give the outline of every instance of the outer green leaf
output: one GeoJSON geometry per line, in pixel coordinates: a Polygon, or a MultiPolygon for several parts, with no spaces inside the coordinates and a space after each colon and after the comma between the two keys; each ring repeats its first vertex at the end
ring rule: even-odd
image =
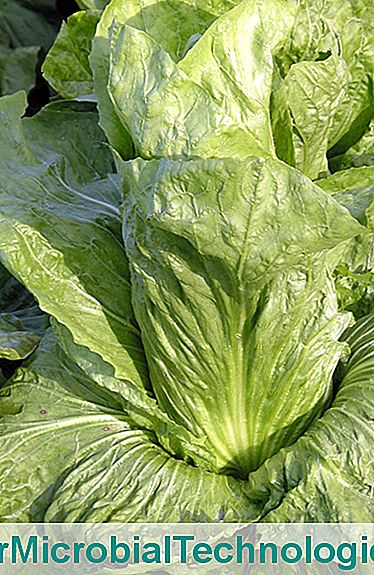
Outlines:
{"type": "Polygon", "coordinates": [[[205,463],[206,455],[204,447],[205,439],[194,436],[181,426],[172,421],[166,413],[159,406],[154,398],[150,397],[146,391],[129,380],[120,380],[116,378],[113,367],[103,361],[101,357],[82,346],[75,344],[69,331],[61,325],[53,321],[52,324],[54,333],[59,345],[70,359],[85,373],[87,377],[105,390],[109,389],[116,393],[128,420],[135,429],[150,429],[157,439],[157,442],[161,445],[170,453],[181,459],[191,461],[194,455],[198,455],[204,467],[209,466],[209,461],[205,463]]]}
{"type": "Polygon", "coordinates": [[[362,271],[370,270],[373,266],[374,234],[374,167],[369,167],[353,168],[337,172],[329,177],[317,181],[318,185],[328,193],[332,195],[342,205],[346,207],[355,218],[368,228],[351,243],[352,249],[347,251],[344,256],[346,261],[351,267],[354,270],[358,268],[362,271]]]}
{"type": "Polygon", "coordinates": [[[48,16],[52,18],[55,13],[56,7],[56,0],[19,0],[18,3],[19,4],[33,10],[38,11],[48,17],[48,16]]]}
{"type": "Polygon", "coordinates": [[[179,423],[196,435],[206,436],[206,447],[214,468],[242,474],[257,467],[283,445],[292,443],[320,411],[330,394],[329,381],[342,349],[337,340],[350,318],[338,314],[324,256],[321,252],[360,232],[361,227],[333,200],[297,172],[279,162],[259,158],[239,160],[131,162],[125,167],[125,185],[128,195],[125,204],[124,235],[133,278],[133,301],[147,356],[153,387],[160,405],[179,423]]]}
{"type": "Polygon", "coordinates": [[[25,106],[25,97],[21,94],[1,99],[0,113],[2,121],[0,170],[1,174],[0,197],[0,255],[38,300],[42,308],[50,313],[70,329],[76,341],[95,351],[115,367],[118,376],[131,379],[139,385],[146,380],[146,370],[137,328],[132,313],[126,255],[120,242],[119,204],[120,200],[115,181],[111,175],[112,159],[101,132],[97,125],[97,115],[88,104],[59,104],[50,106],[34,118],[19,120],[25,106]]]}
{"type": "Polygon", "coordinates": [[[360,273],[373,270],[374,263],[374,185],[351,190],[334,195],[335,199],[349,210],[354,217],[367,226],[366,230],[350,242],[350,247],[348,247],[342,257],[342,261],[346,262],[349,266],[351,270],[360,273]]]}
{"type": "Polygon", "coordinates": [[[65,356],[52,338],[47,338],[32,364],[18,371],[16,377],[1,390],[0,411],[3,415],[0,427],[1,438],[0,457],[1,497],[0,516],[3,521],[155,521],[203,521],[228,520],[238,521],[240,517],[252,518],[256,507],[247,504],[243,482],[224,476],[216,476],[193,467],[172,457],[155,443],[153,435],[140,429],[132,429],[123,411],[120,398],[95,384],[65,356]]]}
{"type": "Polygon", "coordinates": [[[68,18],[67,22],[63,24],[58,37],[48,54],[43,66],[43,73],[50,84],[63,98],[95,99],[92,74],[88,58],[92,47],[92,41],[101,12],[97,11],[82,11],[74,14],[68,18]]]}
{"type": "Polygon", "coordinates": [[[374,472],[371,446],[374,440],[373,420],[374,416],[374,338],[374,315],[361,319],[350,331],[345,338],[352,350],[351,356],[342,374],[342,381],[332,405],[326,412],[295,445],[282,451],[251,476],[249,488],[252,498],[263,505],[264,520],[271,522],[372,522],[374,517],[372,480],[374,472]]]}
{"type": "Polygon", "coordinates": [[[353,353],[343,373],[344,378],[333,404],[304,437],[269,460],[245,481],[207,473],[172,458],[158,447],[147,432],[133,430],[128,424],[116,396],[104,391],[87,378],[63,353],[52,338],[45,339],[33,362],[18,371],[17,376],[2,390],[0,404],[2,415],[0,457],[2,497],[0,504],[0,519],[11,521],[140,521],[210,521],[214,520],[245,521],[262,519],[266,521],[372,521],[373,514],[370,481],[373,473],[370,446],[373,440],[374,388],[372,337],[374,326],[372,317],[354,327],[348,338],[353,353]]]}

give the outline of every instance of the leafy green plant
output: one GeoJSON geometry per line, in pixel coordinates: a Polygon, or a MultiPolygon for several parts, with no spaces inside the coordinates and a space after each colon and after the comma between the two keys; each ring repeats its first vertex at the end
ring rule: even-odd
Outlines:
{"type": "Polygon", "coordinates": [[[0,99],[0,115],[4,128],[0,135],[0,257],[54,319],[37,352],[2,389],[0,435],[1,519],[18,521],[372,521],[374,379],[374,317],[371,313],[373,165],[348,158],[370,158],[370,125],[373,109],[371,60],[372,38],[365,22],[366,4],[345,2],[341,12],[332,2],[295,3],[278,0],[230,2],[177,2],[149,3],[113,1],[102,12],[77,13],[64,27],[43,67],[50,82],[62,95],[90,102],[53,102],[34,118],[22,118],[26,103],[22,93],[0,99]],[[77,53],[73,41],[82,31],[86,53],[77,53]],[[178,28],[167,18],[178,17],[178,28]]]}

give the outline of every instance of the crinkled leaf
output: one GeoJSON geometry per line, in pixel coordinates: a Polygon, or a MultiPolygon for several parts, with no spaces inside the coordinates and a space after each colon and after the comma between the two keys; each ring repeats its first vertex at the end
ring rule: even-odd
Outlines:
{"type": "Polygon", "coordinates": [[[90,60],[95,82],[95,91],[97,96],[100,115],[100,123],[111,143],[124,158],[133,157],[133,147],[127,131],[118,120],[113,104],[107,90],[107,85],[109,76],[110,44],[111,29],[114,20],[119,27],[127,24],[150,35],[170,56],[174,60],[178,60],[184,55],[190,39],[202,34],[217,17],[234,7],[238,0],[212,0],[208,3],[204,0],[188,0],[181,2],[177,0],[130,0],[126,2],[126,10],[124,10],[122,0],[114,0],[107,7],[99,24],[93,44],[93,48],[90,60]]]}
{"type": "Polygon", "coordinates": [[[374,17],[374,5],[361,0],[344,0],[338,3],[325,1],[323,7],[323,15],[332,25],[339,34],[342,48],[342,56],[347,64],[349,75],[347,88],[332,123],[330,134],[330,154],[335,155],[344,152],[359,140],[374,114],[374,94],[373,90],[374,74],[374,37],[372,31],[372,24],[374,17]]]}
{"type": "Polygon", "coordinates": [[[329,138],[334,115],[343,96],[347,81],[347,73],[345,64],[339,57],[332,55],[325,60],[318,62],[302,62],[294,64],[273,96],[273,122],[274,136],[278,154],[280,158],[291,163],[312,179],[316,179],[322,173],[327,171],[327,161],[326,154],[329,147],[329,138]],[[288,112],[290,120],[288,127],[291,131],[292,136],[286,133],[286,138],[284,142],[285,123],[283,119],[288,112]],[[291,142],[291,153],[284,149],[288,138],[291,142]]]}
{"type": "MultiPolygon", "coordinates": [[[[217,156],[225,155],[231,151],[236,155],[246,155],[247,148],[254,150],[254,141],[252,135],[247,133],[215,103],[207,91],[195,83],[175,64],[171,58],[155,41],[142,31],[126,26],[112,31],[112,58],[109,89],[116,112],[117,123],[130,133],[135,146],[135,154],[148,158],[166,156],[186,156],[190,155],[217,156]],[[156,85],[148,95],[148,85],[156,85]],[[152,66],[152,61],[157,61],[157,67],[152,66]],[[162,114],[166,107],[168,115],[162,114]]],[[[109,131],[108,136],[113,144],[113,134],[109,131]]]]}
{"type": "Polygon", "coordinates": [[[99,37],[105,33],[105,28],[110,28],[113,20],[122,25],[127,24],[145,32],[153,38],[177,61],[184,55],[188,41],[195,36],[203,34],[206,30],[218,17],[227,12],[239,4],[239,0],[211,0],[207,2],[203,0],[185,0],[181,2],[177,0],[126,0],[126,11],[123,10],[123,0],[113,0],[105,12],[101,23],[99,37]]]}
{"type": "Polygon", "coordinates": [[[350,266],[346,263],[340,263],[334,273],[335,285],[340,310],[352,311],[356,319],[358,319],[374,311],[374,275],[373,270],[355,272],[351,271],[350,266]]]}
{"type": "MultiPolygon", "coordinates": [[[[273,55],[282,47],[290,32],[296,14],[292,4],[281,0],[256,3],[251,0],[242,2],[239,6],[217,20],[194,46],[180,63],[180,69],[184,71],[192,81],[198,84],[208,92],[215,103],[224,109],[226,115],[252,136],[258,155],[261,150],[273,152],[273,145],[269,113],[269,108],[273,69],[273,55]]],[[[252,149],[243,141],[248,156],[252,149]]]]}
{"type": "Polygon", "coordinates": [[[129,422],[135,428],[152,430],[158,441],[168,452],[182,459],[191,461],[193,454],[198,454],[205,468],[210,464],[203,461],[206,457],[204,446],[205,438],[193,436],[187,430],[170,419],[166,412],[162,411],[155,399],[150,396],[146,391],[129,380],[120,380],[115,377],[114,369],[99,356],[85,347],[77,345],[73,340],[69,331],[60,324],[53,321],[52,326],[59,345],[70,359],[94,382],[99,386],[116,393],[129,422]]]}
{"type": "MultiPolygon", "coordinates": [[[[253,153],[274,154],[269,112],[273,67],[272,56],[287,35],[293,20],[293,11],[288,4],[278,1],[273,12],[273,17],[269,20],[267,10],[267,2],[255,3],[251,0],[247,0],[217,20],[179,63],[175,64],[170,56],[157,42],[144,32],[127,26],[113,26],[111,36],[111,62],[108,88],[119,120],[132,137],[135,147],[135,154],[144,157],[191,155],[214,157],[233,155],[247,156],[253,153]],[[274,25],[282,18],[281,29],[274,25]],[[162,113],[166,107],[168,114],[162,113]]],[[[109,139],[113,142],[112,134],[108,132],[109,139]]]]}
{"type": "Polygon", "coordinates": [[[143,521],[205,521],[251,519],[256,507],[248,505],[242,482],[229,477],[214,475],[190,466],[174,458],[155,443],[153,434],[141,429],[133,429],[127,420],[120,399],[91,380],[64,354],[52,337],[48,337],[32,362],[26,367],[20,369],[10,383],[1,389],[0,412],[2,416],[0,427],[1,438],[0,457],[1,492],[0,515],[2,521],[143,521]]]}
{"type": "Polygon", "coordinates": [[[347,365],[341,374],[341,382],[334,401],[322,418],[315,422],[308,432],[291,447],[283,450],[267,462],[249,478],[249,491],[253,500],[262,505],[263,519],[268,522],[373,522],[373,487],[372,482],[374,471],[372,455],[372,446],[374,439],[374,343],[374,316],[371,315],[359,321],[347,334],[345,338],[352,351],[347,365]]]}
{"type": "Polygon", "coordinates": [[[374,166],[363,166],[356,168],[352,168],[345,170],[339,171],[325,178],[320,179],[316,183],[328,193],[332,195],[339,194],[360,190],[360,195],[362,199],[367,198],[366,202],[367,206],[361,209],[366,209],[371,203],[374,192],[374,166]]]}
{"type": "Polygon", "coordinates": [[[138,154],[144,157],[123,166],[125,198],[123,234],[130,262],[131,282],[119,227],[120,196],[113,176],[110,155],[91,105],[56,104],[32,120],[19,120],[26,102],[19,96],[1,100],[0,169],[0,254],[5,262],[58,320],[31,362],[2,388],[0,436],[0,518],[7,520],[87,521],[246,521],[250,520],[323,521],[372,521],[373,358],[373,319],[358,324],[344,342],[338,340],[351,315],[339,313],[331,275],[337,263],[368,261],[372,211],[367,172],[345,174],[328,181],[332,195],[273,157],[269,119],[270,81],[273,128],[277,153],[284,123],[283,159],[315,177],[327,170],[326,149],[338,143],[328,154],[343,152],[359,139],[367,121],[364,55],[359,10],[350,14],[343,34],[340,14],[329,18],[324,0],[313,3],[310,25],[300,26],[311,14],[303,1],[289,39],[293,3],[247,0],[225,15],[231,2],[145,2],[114,0],[106,10],[97,31],[91,58],[103,125],[111,144],[123,158],[138,154]],[[305,84],[316,79],[316,92],[294,94],[285,89],[291,76],[304,77],[305,84]],[[354,353],[330,381],[337,361],[351,347],[354,353]],[[319,131],[313,123],[316,112],[324,119],[319,131]],[[320,94],[322,78],[329,95],[320,94]],[[349,211],[368,228],[364,232],[349,211]],[[143,338],[150,374],[143,356],[143,338]]]}
{"type": "Polygon", "coordinates": [[[370,27],[372,8],[363,3],[344,0],[340,3],[323,0],[312,1],[306,0],[300,3],[291,35],[276,58],[278,74],[275,78],[271,109],[274,135],[277,152],[280,158],[297,167],[314,179],[327,170],[326,151],[330,158],[345,151],[359,140],[365,131],[374,113],[373,72],[374,44],[370,27]]]}
{"type": "Polygon", "coordinates": [[[370,522],[372,518],[372,485],[373,466],[370,447],[373,441],[374,387],[372,337],[374,325],[372,316],[353,328],[347,339],[353,352],[342,374],[343,381],[331,406],[301,439],[269,460],[245,481],[205,472],[175,459],[160,448],[148,432],[131,429],[116,397],[100,388],[66,357],[53,338],[48,337],[32,362],[18,373],[1,391],[0,410],[2,414],[0,458],[2,497],[0,505],[0,516],[3,521],[164,521],[246,521],[262,519],[266,521],[305,521],[370,522]]]}
{"type": "Polygon", "coordinates": [[[258,158],[245,160],[133,161],[124,166],[125,189],[124,234],[126,249],[131,263],[134,308],[141,330],[154,390],[161,406],[179,423],[196,435],[206,436],[206,447],[214,468],[242,473],[257,467],[283,445],[293,442],[320,411],[330,394],[329,380],[342,349],[337,340],[350,318],[338,313],[328,274],[329,265],[321,252],[360,232],[361,227],[346,211],[299,173],[277,161],[258,158]]]}

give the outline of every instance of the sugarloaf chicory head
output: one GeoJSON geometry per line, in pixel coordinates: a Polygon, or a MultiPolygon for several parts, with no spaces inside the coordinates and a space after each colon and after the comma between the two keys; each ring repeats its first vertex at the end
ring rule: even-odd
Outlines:
{"type": "Polygon", "coordinates": [[[373,520],[374,316],[371,312],[373,232],[372,135],[372,37],[366,25],[366,4],[344,2],[345,17],[333,2],[297,3],[282,0],[182,2],[148,2],[114,0],[104,9],[78,13],[63,28],[45,64],[45,74],[61,95],[91,102],[55,101],[33,118],[22,118],[26,103],[22,93],[0,99],[0,174],[0,253],[3,263],[28,289],[51,318],[51,326],[32,357],[1,390],[0,518],[9,521],[210,521],[369,522],[373,520]],[[80,30],[85,39],[84,74],[73,41],[80,30]],[[71,45],[68,71],[62,64],[71,45]],[[168,19],[178,14],[178,26],[168,19]]]}

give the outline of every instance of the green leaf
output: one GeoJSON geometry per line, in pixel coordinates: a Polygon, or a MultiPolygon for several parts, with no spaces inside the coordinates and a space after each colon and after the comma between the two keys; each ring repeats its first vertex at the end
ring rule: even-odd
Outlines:
{"type": "Polygon", "coordinates": [[[334,264],[326,260],[323,252],[360,232],[361,226],[338,204],[299,173],[276,160],[249,158],[245,160],[134,161],[124,165],[125,197],[124,236],[131,267],[133,286],[133,302],[147,356],[153,388],[161,407],[194,435],[206,436],[206,448],[213,469],[242,475],[257,467],[283,445],[292,443],[320,412],[330,395],[330,377],[343,348],[337,340],[349,321],[349,316],[338,314],[328,268],[334,264]]]}
{"type": "Polygon", "coordinates": [[[145,32],[155,40],[170,56],[173,60],[178,61],[184,54],[190,39],[196,35],[202,34],[217,17],[234,7],[239,2],[235,0],[212,0],[208,3],[204,0],[188,0],[181,2],[177,0],[130,0],[126,2],[126,10],[123,10],[123,0],[114,0],[108,5],[98,26],[90,60],[94,76],[95,88],[100,114],[100,123],[112,145],[122,157],[126,159],[133,156],[133,147],[127,131],[119,122],[109,94],[107,92],[107,85],[109,76],[110,46],[111,29],[114,20],[119,28],[126,24],[145,32]]]}
{"type": "MultiPolygon", "coordinates": [[[[372,112],[372,51],[365,0],[343,0],[342,6],[326,1],[236,0],[113,0],[105,9],[90,47],[99,12],[78,13],[64,27],[46,66],[52,82],[65,96],[87,99],[92,92],[91,65],[102,124],[120,170],[122,195],[109,145],[99,127],[96,107],[90,102],[55,102],[34,118],[21,118],[26,107],[25,93],[0,99],[0,260],[52,316],[51,328],[34,353],[7,383],[0,377],[0,521],[372,521],[372,451],[374,408],[374,317],[365,318],[341,336],[353,319],[372,309],[374,251],[370,119],[372,112]]],[[[6,351],[24,357],[36,346],[29,338],[35,324],[19,324],[18,310],[7,307],[0,323],[5,333],[6,351]]],[[[21,7],[30,10],[32,0],[10,1],[8,22],[17,15],[11,34],[23,28],[21,7]]],[[[37,0],[34,12],[50,15],[52,0],[37,0]]],[[[81,7],[102,10],[104,4],[81,0],[81,7]]],[[[0,41],[9,50],[9,42],[0,23],[0,41]]]]}
{"type": "Polygon", "coordinates": [[[44,12],[40,10],[41,6],[16,0],[0,0],[0,43],[7,46],[14,48],[22,46],[41,46],[46,49],[48,49],[58,28],[60,20],[53,8],[54,2],[48,2],[44,12]]]}
{"type": "MultiPolygon", "coordinates": [[[[81,98],[94,97],[93,79],[88,59],[91,50],[97,24],[100,19],[101,11],[105,6],[105,2],[82,2],[81,7],[91,9],[73,14],[62,26],[61,30],[43,65],[43,72],[48,81],[59,94],[65,98],[81,98]]],[[[201,32],[215,17],[199,9],[191,7],[184,3],[162,2],[148,5],[134,1],[128,3],[126,7],[126,20],[130,21],[132,26],[145,30],[156,37],[174,53],[181,51],[181,33],[185,39],[186,43],[196,30],[196,25],[201,32]],[[198,19],[188,16],[188,10],[202,13],[198,19]],[[184,15],[183,25],[186,29],[181,31],[180,15],[184,15]],[[154,21],[146,14],[157,11],[154,21]],[[205,27],[201,28],[202,24],[206,19],[205,27]],[[172,27],[172,39],[170,33],[172,27]]],[[[117,20],[119,15],[123,21],[124,12],[119,3],[112,3],[107,12],[117,20]]],[[[235,5],[231,2],[226,3],[222,1],[222,10],[227,3],[227,9],[235,5]]],[[[109,19],[107,14],[104,19],[109,19]]]]}
{"type": "Polygon", "coordinates": [[[374,416],[374,316],[370,315],[360,321],[346,333],[345,339],[352,349],[346,366],[342,371],[336,395],[331,406],[319,420],[314,423],[305,436],[301,438],[291,447],[283,450],[250,477],[248,489],[252,499],[263,506],[263,520],[267,522],[371,522],[373,518],[372,501],[372,489],[373,466],[371,446],[374,440],[373,420],[374,416]]]}
{"type": "Polygon", "coordinates": [[[172,457],[155,442],[153,434],[141,429],[133,429],[127,420],[118,397],[97,385],[66,357],[52,336],[45,339],[35,358],[27,367],[21,368],[11,382],[1,389],[0,411],[2,415],[1,424],[0,470],[2,490],[0,517],[2,521],[149,521],[206,521],[250,519],[255,512],[255,506],[248,505],[242,482],[229,477],[214,475],[190,466],[172,457]]]}
{"type": "Polygon", "coordinates": [[[185,53],[186,46],[191,37],[205,33],[207,29],[218,17],[227,12],[239,4],[239,0],[210,0],[207,4],[206,0],[186,0],[182,2],[175,0],[127,0],[126,5],[126,11],[123,10],[123,0],[113,0],[105,12],[100,25],[99,37],[105,32],[105,28],[109,29],[114,19],[120,25],[127,24],[147,33],[169,53],[173,60],[178,61],[185,53]]]}
{"type": "Polygon", "coordinates": [[[330,159],[330,165],[333,172],[340,170],[343,170],[351,168],[357,168],[365,166],[374,166],[374,120],[370,124],[368,129],[359,141],[358,143],[348,149],[345,154],[336,156],[330,159]]]}
{"type": "Polygon", "coordinates": [[[95,99],[92,74],[88,58],[92,47],[92,41],[101,12],[97,11],[82,11],[74,14],[64,23],[56,40],[48,54],[42,68],[44,75],[53,88],[64,98],[81,99],[95,99]]]}
{"type": "Polygon", "coordinates": [[[47,50],[53,41],[60,23],[60,19],[55,9],[55,2],[51,0],[32,2],[13,0],[0,0],[0,95],[10,94],[22,89],[29,91],[34,87],[37,79],[37,71],[42,50],[47,50]]]}
{"type": "Polygon", "coordinates": [[[373,166],[353,168],[336,172],[327,178],[315,182],[328,193],[332,194],[339,203],[348,209],[353,216],[361,223],[368,228],[349,242],[334,273],[335,286],[340,309],[352,311],[357,319],[373,311],[374,277],[374,190],[373,180],[374,172],[373,166]]]}
{"type": "Polygon", "coordinates": [[[112,170],[112,158],[97,123],[97,115],[89,104],[60,104],[50,105],[34,118],[20,119],[25,107],[25,98],[21,93],[11,97],[4,97],[0,102],[0,114],[4,128],[0,136],[1,155],[0,160],[1,181],[0,194],[0,256],[36,297],[41,307],[69,328],[77,342],[88,347],[114,366],[119,377],[129,378],[139,385],[146,385],[147,375],[138,329],[134,320],[130,299],[130,287],[126,255],[121,244],[119,210],[120,197],[112,170]]]}
{"type": "Polygon", "coordinates": [[[210,462],[205,462],[206,456],[204,446],[205,438],[193,436],[187,430],[170,419],[166,412],[162,411],[155,399],[150,396],[146,391],[129,380],[121,380],[115,377],[115,373],[113,367],[87,348],[76,344],[69,331],[60,324],[52,321],[53,331],[59,345],[67,356],[74,362],[85,375],[99,386],[116,394],[128,421],[134,428],[151,430],[160,445],[170,453],[180,459],[191,461],[194,454],[198,454],[204,467],[208,467],[210,462]]]}
{"type": "Polygon", "coordinates": [[[342,154],[351,146],[357,142],[365,131],[374,113],[374,94],[373,90],[374,74],[374,40],[371,23],[374,18],[374,10],[373,5],[362,0],[344,0],[337,4],[333,2],[325,2],[323,12],[325,18],[329,21],[339,34],[342,50],[342,56],[347,64],[349,75],[349,84],[333,120],[330,137],[330,155],[342,154]]]}
{"type": "Polygon", "coordinates": [[[347,81],[347,69],[341,58],[332,55],[325,60],[318,62],[301,62],[293,65],[273,97],[273,127],[275,134],[275,141],[278,146],[278,154],[281,159],[292,162],[295,166],[312,179],[316,179],[328,169],[326,154],[329,147],[329,139],[334,115],[343,96],[347,81]],[[283,149],[284,145],[284,138],[283,134],[285,126],[283,118],[288,111],[290,120],[288,129],[292,130],[292,137],[286,135],[293,143],[291,154],[283,149]]]}
{"type": "Polygon", "coordinates": [[[90,10],[103,10],[108,3],[108,0],[78,0],[77,3],[82,9],[86,8],[90,10]]]}
{"type": "Polygon", "coordinates": [[[159,447],[152,436],[144,430],[135,430],[129,425],[118,397],[100,388],[69,360],[51,335],[47,337],[29,365],[19,370],[14,378],[2,388],[0,403],[1,423],[0,466],[3,496],[0,503],[0,516],[3,521],[166,521],[248,521],[261,519],[267,521],[371,522],[371,480],[373,470],[370,446],[373,440],[372,420],[374,413],[373,333],[374,322],[373,315],[354,326],[347,339],[353,353],[342,370],[342,382],[331,406],[301,439],[266,462],[245,481],[205,472],[173,458],[159,447]]]}
{"type": "Polygon", "coordinates": [[[303,0],[299,5],[294,26],[288,41],[276,57],[277,73],[274,79],[274,90],[271,107],[274,136],[278,157],[296,166],[313,179],[321,177],[321,173],[327,172],[326,152],[330,158],[343,153],[350,147],[358,142],[366,130],[374,113],[373,72],[374,43],[370,27],[372,8],[361,2],[351,2],[347,0],[337,3],[321,0],[315,1],[303,0]]]}
{"type": "Polygon", "coordinates": [[[351,311],[357,320],[368,314],[373,312],[374,308],[374,274],[372,269],[369,271],[362,271],[354,272],[349,269],[353,266],[346,263],[340,263],[335,272],[335,286],[340,310],[351,311]]]}
{"type": "Polygon", "coordinates": [[[336,172],[328,177],[317,180],[315,183],[328,193],[332,195],[345,193],[355,190],[361,190],[366,189],[369,195],[374,186],[374,166],[363,166],[361,167],[353,168],[336,172]]]}
{"type": "Polygon", "coordinates": [[[56,7],[56,0],[19,0],[18,3],[27,8],[35,10],[41,13],[47,17],[52,17],[55,15],[56,7]]]}
{"type": "Polygon", "coordinates": [[[9,48],[0,45],[0,94],[3,95],[11,94],[19,90],[23,89],[29,92],[35,83],[39,58],[39,47],[27,47],[9,48]]]}
{"type": "MultiPolygon", "coordinates": [[[[251,0],[243,3],[218,19],[177,65],[166,51],[153,39],[145,33],[128,26],[113,26],[111,37],[111,61],[108,87],[117,116],[134,141],[136,155],[144,157],[179,156],[191,156],[216,157],[231,155],[247,156],[253,153],[274,153],[269,113],[269,105],[273,72],[272,52],[277,50],[287,34],[293,20],[293,12],[286,3],[276,2],[273,21],[265,18],[267,3],[256,4],[251,0]],[[275,24],[282,18],[281,32],[275,33],[275,24]],[[260,48],[260,38],[268,40],[260,48]],[[163,114],[165,107],[169,110],[167,115],[163,114]]],[[[113,143],[113,134],[108,132],[109,139],[113,143]]]]}
{"type": "MultiPolygon", "coordinates": [[[[252,147],[260,154],[262,150],[274,154],[274,150],[269,113],[269,109],[273,70],[273,56],[283,45],[289,34],[294,20],[295,10],[292,4],[281,0],[256,3],[251,0],[244,2],[217,20],[187,54],[179,66],[191,79],[209,93],[213,101],[224,110],[228,117],[252,137],[253,141],[252,147]]],[[[251,149],[244,140],[241,146],[246,147],[246,154],[250,155],[251,149]]]]}
{"type": "Polygon", "coordinates": [[[8,314],[1,312],[0,315],[0,357],[9,360],[16,360],[23,359],[32,353],[40,340],[40,336],[26,328],[23,323],[19,320],[15,314],[8,314]]]}
{"type": "MultiPolygon", "coordinates": [[[[221,156],[231,152],[236,155],[244,155],[256,146],[254,138],[238,125],[215,103],[207,91],[189,79],[187,75],[175,64],[167,53],[151,38],[145,33],[126,26],[113,31],[112,40],[113,54],[109,82],[109,90],[116,114],[116,126],[121,125],[126,132],[131,134],[135,149],[135,154],[147,158],[167,156],[221,156]],[[156,85],[151,94],[147,96],[148,84],[156,85]],[[166,106],[169,112],[166,117],[163,113],[166,106]],[[151,65],[157,60],[157,68],[151,65]],[[163,80],[160,82],[160,72],[163,80]]],[[[107,132],[110,143],[115,144],[115,132],[107,132]]]]}

